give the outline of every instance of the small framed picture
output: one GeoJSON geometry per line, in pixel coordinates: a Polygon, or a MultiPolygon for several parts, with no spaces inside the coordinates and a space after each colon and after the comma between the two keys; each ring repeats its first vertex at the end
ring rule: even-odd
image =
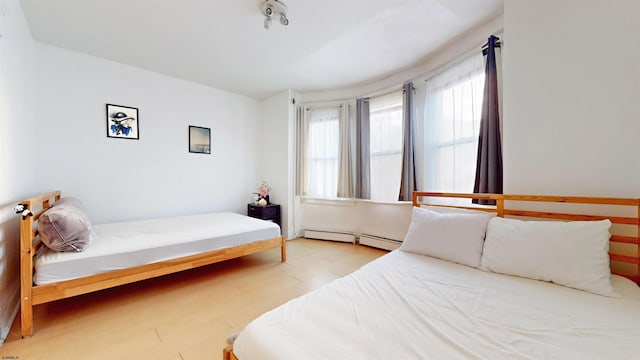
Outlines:
{"type": "Polygon", "coordinates": [[[106,104],[107,124],[107,137],[117,138],[132,139],[139,140],[139,122],[138,109],[136,108],[118,105],[106,104]]]}
{"type": "Polygon", "coordinates": [[[207,128],[195,126],[189,126],[189,152],[194,153],[211,154],[211,133],[210,128],[207,128]]]}

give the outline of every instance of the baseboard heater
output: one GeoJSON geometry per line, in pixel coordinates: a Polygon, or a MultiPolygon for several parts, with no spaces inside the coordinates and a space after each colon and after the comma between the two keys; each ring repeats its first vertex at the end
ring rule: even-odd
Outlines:
{"type": "Polygon", "coordinates": [[[353,234],[337,232],[330,231],[310,230],[304,230],[304,238],[326,240],[351,243],[355,243],[355,237],[353,234]]]}
{"type": "Polygon", "coordinates": [[[396,249],[400,246],[402,242],[398,240],[391,239],[377,236],[365,234],[361,234],[359,237],[359,244],[373,247],[387,250],[391,251],[396,249]]]}

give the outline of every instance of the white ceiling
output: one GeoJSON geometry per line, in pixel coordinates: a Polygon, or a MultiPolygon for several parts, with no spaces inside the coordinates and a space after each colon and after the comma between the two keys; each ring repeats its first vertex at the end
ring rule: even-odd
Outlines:
{"type": "Polygon", "coordinates": [[[421,63],[450,40],[502,14],[504,0],[283,0],[288,8],[289,26],[285,27],[275,20],[269,30],[264,29],[259,7],[261,0],[20,0],[34,37],[39,41],[233,92],[259,98],[290,88],[300,91],[315,91],[358,86],[376,81],[421,63]]]}

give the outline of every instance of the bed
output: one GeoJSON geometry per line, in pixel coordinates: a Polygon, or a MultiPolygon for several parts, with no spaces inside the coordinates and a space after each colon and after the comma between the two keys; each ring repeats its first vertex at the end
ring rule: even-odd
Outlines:
{"type": "Polygon", "coordinates": [[[238,336],[233,345],[223,350],[223,358],[244,360],[263,359],[427,359],[512,359],[559,359],[638,358],[640,351],[640,312],[639,263],[640,199],[474,194],[449,194],[416,192],[412,222],[402,247],[364,266],[355,272],[280,306],[249,323],[238,336]],[[425,243],[438,244],[437,238],[450,236],[440,230],[463,223],[470,226],[457,226],[456,234],[464,234],[462,252],[451,252],[456,244],[446,242],[447,248],[425,247],[425,243]],[[463,259],[475,245],[465,240],[480,233],[482,240],[477,266],[463,259]],[[494,206],[469,206],[471,198],[496,201],[494,206]],[[484,229],[469,223],[482,218],[476,212],[489,214],[484,229]],[[442,199],[465,200],[456,204],[442,199]],[[532,238],[540,239],[540,245],[533,244],[532,238]],[[548,259],[536,258],[543,253],[548,259]],[[420,247],[431,255],[420,253],[420,247]],[[535,258],[537,263],[524,261],[535,258]],[[599,266],[599,273],[591,271],[599,266]]]}
{"type": "Polygon", "coordinates": [[[281,234],[279,226],[274,223],[232,213],[219,213],[172,217],[129,222],[92,225],[90,229],[90,242],[80,251],[54,251],[45,237],[43,224],[50,219],[54,210],[60,212],[71,198],[62,198],[59,190],[24,200],[20,203],[21,319],[22,337],[33,335],[33,306],[57,300],[210,264],[274,248],[281,248],[281,261],[286,261],[286,240],[281,234]]]}

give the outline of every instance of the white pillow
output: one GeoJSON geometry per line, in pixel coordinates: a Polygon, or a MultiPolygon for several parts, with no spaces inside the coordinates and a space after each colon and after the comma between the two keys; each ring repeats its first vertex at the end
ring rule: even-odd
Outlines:
{"type": "Polygon", "coordinates": [[[483,270],[546,281],[606,296],[618,296],[613,292],[608,254],[611,222],[609,220],[561,222],[555,221],[526,221],[496,217],[491,219],[489,223],[481,261],[483,270]]]}
{"type": "Polygon", "coordinates": [[[423,208],[414,207],[411,224],[399,250],[437,257],[441,259],[474,267],[479,267],[486,229],[490,218],[488,214],[437,213],[423,208]]]}

